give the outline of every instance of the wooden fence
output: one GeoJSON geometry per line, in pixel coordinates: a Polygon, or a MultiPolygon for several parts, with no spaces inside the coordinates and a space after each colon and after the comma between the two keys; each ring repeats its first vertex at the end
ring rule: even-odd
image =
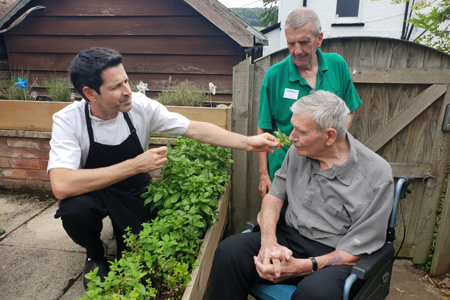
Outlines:
{"type": "MultiPolygon", "coordinates": [[[[403,207],[407,232],[400,256],[412,259],[413,263],[424,263],[428,260],[436,219],[436,212],[440,203],[450,152],[450,134],[441,129],[446,106],[450,104],[449,82],[450,78],[450,56],[430,48],[413,43],[391,39],[365,38],[337,38],[325,40],[321,48],[323,52],[334,52],[340,54],[347,62],[356,88],[362,100],[363,104],[356,110],[350,133],[367,146],[387,160],[392,166],[394,177],[404,176],[415,177],[416,181],[410,188],[412,192],[403,202],[403,207]]],[[[257,60],[253,65],[249,59],[242,62],[234,68],[233,81],[233,131],[251,135],[256,134],[258,113],[259,91],[265,73],[270,66],[282,60],[290,53],[285,49],[257,60]]],[[[232,184],[231,224],[230,232],[239,232],[246,220],[255,218],[260,208],[261,198],[258,191],[259,175],[257,154],[235,151],[234,156],[235,161],[232,184]]],[[[432,275],[444,275],[450,271],[450,257],[444,253],[450,249],[450,200],[445,201],[432,267],[432,275]]],[[[403,222],[399,210],[396,247],[398,247],[403,237],[403,222]]],[[[446,198],[450,197],[449,190],[446,198]]]]}

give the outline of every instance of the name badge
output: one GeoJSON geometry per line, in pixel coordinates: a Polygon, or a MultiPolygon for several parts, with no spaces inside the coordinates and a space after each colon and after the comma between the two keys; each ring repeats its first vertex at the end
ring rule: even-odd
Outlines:
{"type": "Polygon", "coordinates": [[[283,97],[289,99],[297,100],[298,99],[299,91],[297,90],[290,89],[286,88],[284,92],[284,93],[283,97]]]}

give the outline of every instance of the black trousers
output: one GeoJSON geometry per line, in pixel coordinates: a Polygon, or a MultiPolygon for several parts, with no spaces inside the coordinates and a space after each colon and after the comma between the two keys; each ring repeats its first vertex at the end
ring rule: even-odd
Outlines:
{"type": "MultiPolygon", "coordinates": [[[[60,201],[60,207],[55,216],[55,218],[61,217],[63,226],[67,233],[75,243],[85,248],[87,252],[88,257],[95,261],[102,259],[104,255],[104,250],[100,237],[103,226],[102,220],[109,215],[108,210],[103,201],[96,193],[89,193],[69,198],[60,201]]],[[[124,248],[123,233],[118,227],[112,219],[113,228],[117,244],[117,253],[119,257],[124,248]]]]}
{"type": "MultiPolygon", "coordinates": [[[[261,238],[259,232],[255,233],[246,233],[233,235],[220,243],[215,253],[212,270],[212,287],[211,300],[246,300],[248,295],[250,285],[255,283],[274,284],[260,278],[256,270],[253,257],[258,255],[260,247],[261,238]]],[[[345,265],[328,266],[307,276],[293,278],[281,283],[297,285],[297,289],[294,293],[291,299],[324,300],[341,299],[345,281],[351,272],[351,266],[345,265]]],[[[285,226],[279,226],[277,229],[277,237],[278,243],[292,250],[294,258],[306,258],[324,255],[334,251],[335,249],[303,237],[293,228],[285,226]]]]}

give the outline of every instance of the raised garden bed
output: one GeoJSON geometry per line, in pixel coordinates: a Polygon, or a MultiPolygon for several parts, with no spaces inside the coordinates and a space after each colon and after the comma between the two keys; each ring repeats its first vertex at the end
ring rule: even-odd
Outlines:
{"type": "Polygon", "coordinates": [[[211,269],[215,251],[222,236],[226,222],[229,202],[231,185],[227,183],[225,193],[219,197],[219,221],[215,223],[215,226],[211,226],[206,233],[201,250],[202,252],[199,258],[199,266],[194,269],[192,273],[191,281],[186,288],[182,300],[202,300],[205,293],[211,269]]]}
{"type": "MultiPolygon", "coordinates": [[[[9,100],[0,100],[0,129],[30,130],[33,131],[51,131],[52,127],[52,115],[71,103],[64,102],[27,101],[9,100]]],[[[226,106],[219,106],[215,108],[199,107],[166,106],[169,111],[179,113],[191,120],[207,122],[212,123],[222,128],[229,130],[231,129],[231,108],[226,106]]]]}

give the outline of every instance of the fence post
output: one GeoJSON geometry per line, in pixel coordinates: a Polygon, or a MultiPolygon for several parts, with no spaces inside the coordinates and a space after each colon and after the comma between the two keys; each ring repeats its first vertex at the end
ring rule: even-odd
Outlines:
{"type": "MultiPolygon", "coordinates": [[[[249,127],[252,121],[251,119],[253,86],[253,71],[254,67],[251,63],[251,56],[233,68],[233,80],[232,131],[238,133],[248,136],[250,134],[249,127]]],[[[247,193],[248,187],[249,153],[241,150],[233,150],[233,155],[234,165],[233,165],[230,215],[229,232],[231,234],[242,231],[245,223],[248,218],[248,200],[247,193]]]]}
{"type": "MultiPolygon", "coordinates": [[[[444,205],[441,215],[437,239],[435,246],[430,273],[432,276],[443,277],[448,273],[450,273],[450,257],[448,253],[450,249],[450,183],[447,187],[445,196],[444,205]]],[[[447,133],[442,133],[439,128],[438,130],[442,137],[441,147],[442,151],[441,158],[439,162],[441,171],[445,175],[441,176],[443,184],[446,176],[445,176],[449,161],[450,138],[447,133]]],[[[450,102],[450,86],[449,86],[443,102],[439,118],[440,121],[444,118],[445,108],[450,102]]]]}

